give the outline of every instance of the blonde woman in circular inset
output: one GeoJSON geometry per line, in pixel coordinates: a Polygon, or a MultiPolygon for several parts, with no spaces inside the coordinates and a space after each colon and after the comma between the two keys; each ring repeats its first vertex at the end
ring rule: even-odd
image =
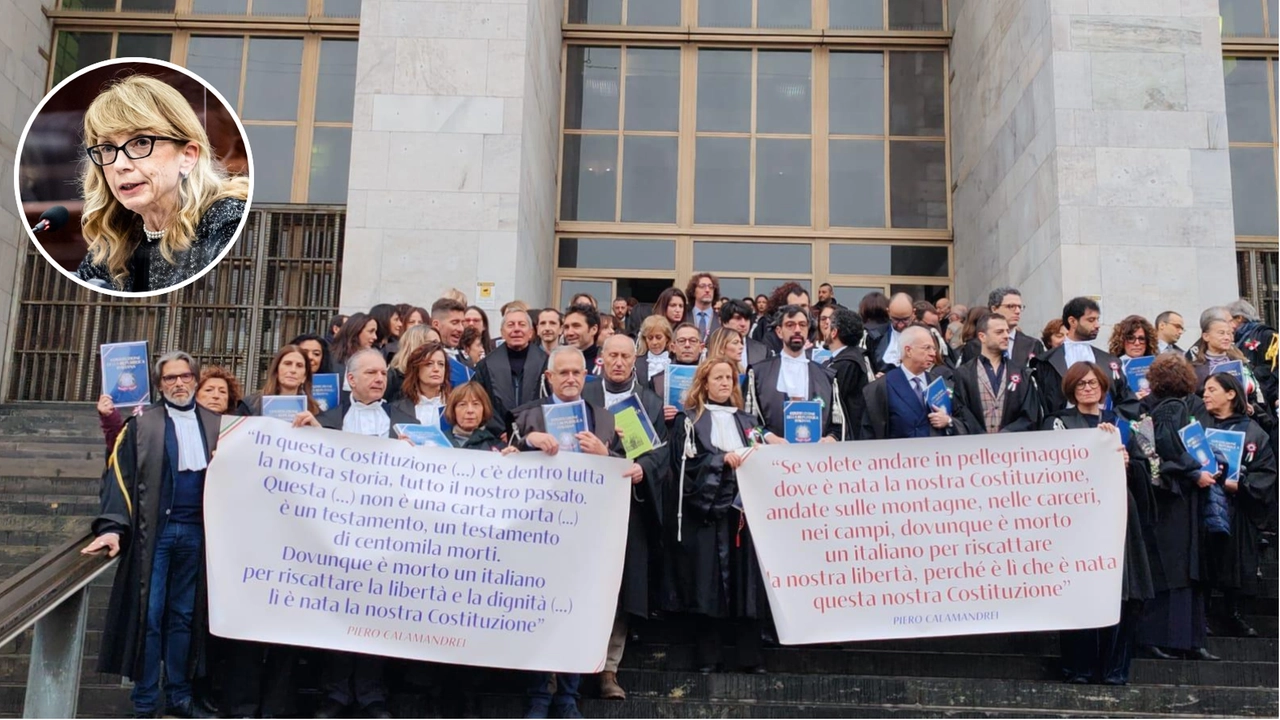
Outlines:
{"type": "Polygon", "coordinates": [[[191,105],[175,88],[155,78],[137,74],[113,84],[93,100],[84,117],[84,138],[89,162],[84,166],[81,181],[84,203],[82,228],[89,250],[76,275],[97,286],[127,292],[144,292],[171,287],[197,275],[216,260],[233,238],[247,206],[249,179],[229,176],[214,160],[208,136],[191,105]]]}

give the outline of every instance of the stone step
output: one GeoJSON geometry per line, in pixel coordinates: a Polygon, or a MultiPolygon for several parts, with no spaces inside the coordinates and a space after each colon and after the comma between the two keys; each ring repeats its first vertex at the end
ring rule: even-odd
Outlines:
{"type": "Polygon", "coordinates": [[[32,499],[77,497],[88,499],[98,499],[102,472],[105,466],[99,466],[94,472],[80,477],[51,475],[43,476],[0,474],[0,498],[21,500],[32,499]]]}

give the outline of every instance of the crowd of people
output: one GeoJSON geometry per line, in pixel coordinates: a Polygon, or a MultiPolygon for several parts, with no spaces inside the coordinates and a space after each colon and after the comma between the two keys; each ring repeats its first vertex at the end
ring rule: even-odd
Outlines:
{"type": "MultiPolygon", "coordinates": [[[[332,320],[327,328],[295,338],[274,353],[261,388],[247,394],[232,374],[175,350],[154,361],[158,402],[125,420],[105,395],[98,405],[109,453],[92,552],[122,553],[100,656],[100,670],[132,677],[138,715],[208,716],[212,704],[229,717],[278,716],[294,712],[292,669],[303,649],[209,637],[203,579],[202,487],[222,414],[261,415],[263,396],[305,395],[306,407],[293,424],[392,438],[398,423],[438,425],[458,448],[503,453],[561,451],[545,427],[540,406],[583,400],[590,428],[577,436],[583,453],[624,456],[609,406],[634,395],[652,420],[661,442],[630,464],[631,501],[622,584],[598,694],[605,699],[626,699],[617,674],[635,619],[692,617],[699,670],[766,672],[763,647],[774,640],[769,607],[748,524],[735,500],[738,470],[752,445],[786,443],[784,405],[794,400],[821,402],[821,443],[1099,427],[1128,437],[1123,453],[1129,492],[1121,621],[1114,627],[1062,633],[1062,669],[1065,682],[1125,684],[1132,655],[1212,661],[1205,634],[1255,635],[1240,610],[1240,599],[1257,594],[1259,557],[1276,530],[1277,335],[1245,300],[1203,311],[1193,347],[1178,347],[1187,329],[1180,314],[1165,311],[1152,322],[1134,314],[1114,323],[1106,349],[1097,346],[1101,307],[1091,298],[1073,298],[1039,334],[1021,327],[1025,306],[1017,288],[997,288],[977,307],[871,292],[854,308],[841,305],[829,285],[820,286],[815,303],[802,285],[786,282],[766,297],[723,298],[715,275],[699,272],[683,289],[667,288],[648,311],[628,298],[615,298],[603,311],[592,296],[578,294],[561,310],[508,302],[493,319],[454,290],[427,307],[388,304],[332,320]],[[1193,418],[1206,427],[1244,432],[1246,443],[1238,475],[1207,472],[1178,434],[1193,418]],[[313,377],[336,372],[344,385],[339,404],[322,410],[313,398],[313,377]],[[668,402],[667,375],[678,365],[696,368],[684,403],[668,402]],[[1124,362],[1154,356],[1142,387],[1130,387],[1124,362]],[[207,668],[224,668],[220,695],[198,690],[207,668]],[[951,411],[925,393],[937,377],[951,390],[951,411]],[[1222,594],[1210,618],[1208,596],[1222,594]]],[[[315,715],[389,717],[385,658],[316,650],[324,696],[315,715]]],[[[580,677],[529,673],[529,717],[579,717],[580,677]]]]}

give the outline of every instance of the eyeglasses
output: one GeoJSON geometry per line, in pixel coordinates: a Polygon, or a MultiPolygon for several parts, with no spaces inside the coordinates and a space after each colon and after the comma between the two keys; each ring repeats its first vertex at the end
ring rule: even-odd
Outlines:
{"type": "Polygon", "coordinates": [[[1129,344],[1146,344],[1147,340],[1146,336],[1129,336],[1124,339],[1125,342],[1129,344]]]}
{"type": "Polygon", "coordinates": [[[1088,379],[1086,380],[1082,380],[1078,382],[1076,388],[1079,389],[1095,389],[1100,387],[1100,383],[1095,379],[1088,379]]]}
{"type": "Polygon", "coordinates": [[[707,282],[699,282],[696,287],[698,289],[714,289],[714,284],[707,282]]]}
{"type": "Polygon", "coordinates": [[[188,372],[174,375],[165,375],[160,378],[162,383],[166,385],[171,385],[179,382],[186,383],[193,381],[195,377],[194,373],[188,372]]]}
{"type": "Polygon", "coordinates": [[[1026,310],[1026,306],[1022,304],[1018,304],[1003,304],[999,307],[1006,309],[1013,310],[1022,311],[1026,310]]]}
{"type": "Polygon", "coordinates": [[[121,146],[105,143],[86,148],[86,152],[90,159],[98,166],[105,166],[113,164],[118,158],[119,151],[123,151],[127,157],[134,160],[146,158],[152,154],[156,142],[167,141],[178,143],[187,142],[180,139],[161,136],[138,136],[127,141],[121,146]]]}
{"type": "Polygon", "coordinates": [[[695,346],[701,341],[697,338],[683,338],[674,340],[674,344],[678,346],[695,346]]]}

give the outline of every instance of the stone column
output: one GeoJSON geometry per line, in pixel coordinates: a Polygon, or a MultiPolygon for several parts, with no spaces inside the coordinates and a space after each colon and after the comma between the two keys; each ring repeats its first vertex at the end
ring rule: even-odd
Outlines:
{"type": "Polygon", "coordinates": [[[476,281],[496,282],[496,304],[519,298],[540,306],[550,295],[560,92],[559,70],[561,6],[560,0],[518,0],[482,2],[471,0],[367,0],[362,4],[346,233],[340,303],[344,312],[366,309],[377,302],[410,302],[427,306],[446,289],[456,286],[474,300],[476,281]]]}
{"type": "Polygon", "coordinates": [[[1189,322],[1187,340],[1199,333],[1193,327],[1202,309],[1238,298],[1221,45],[1216,0],[953,0],[953,79],[951,87],[957,297],[962,301],[977,302],[995,285],[1019,286],[1030,309],[1024,317],[1025,330],[1034,334],[1074,295],[1100,295],[1104,322],[1110,324],[1133,312],[1152,319],[1163,310],[1178,310],[1189,322]]]}
{"type": "Polygon", "coordinates": [[[25,221],[15,195],[14,179],[17,148],[23,128],[44,93],[51,33],[50,23],[42,12],[42,0],[0,0],[0,91],[0,349],[0,377],[7,378],[11,352],[9,338],[11,323],[16,320],[20,273],[19,263],[30,241],[24,228],[25,221]]]}

